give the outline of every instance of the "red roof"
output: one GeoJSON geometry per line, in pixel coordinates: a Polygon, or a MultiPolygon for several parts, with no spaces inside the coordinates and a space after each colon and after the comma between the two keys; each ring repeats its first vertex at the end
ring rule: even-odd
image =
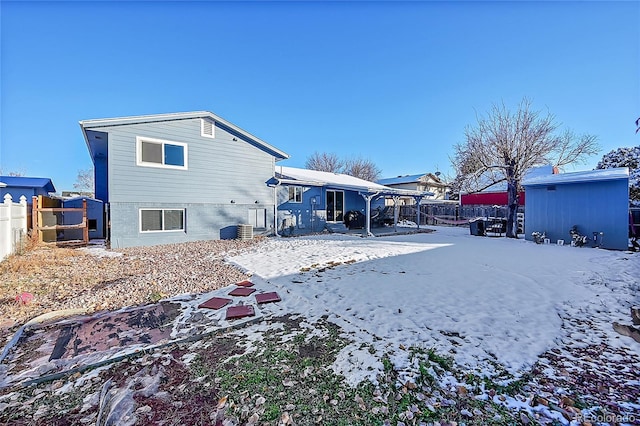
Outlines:
{"type": "MultiPolygon", "coordinates": [[[[490,206],[493,205],[506,206],[508,203],[508,199],[507,192],[483,192],[483,193],[461,194],[461,205],[486,205],[490,206]]],[[[524,207],[525,201],[525,193],[520,191],[518,199],[518,204],[524,207]]]]}

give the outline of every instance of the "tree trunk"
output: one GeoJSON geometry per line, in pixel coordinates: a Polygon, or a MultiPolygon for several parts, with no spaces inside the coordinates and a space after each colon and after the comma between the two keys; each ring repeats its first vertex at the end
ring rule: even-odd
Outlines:
{"type": "Polygon", "coordinates": [[[517,238],[517,223],[518,193],[518,183],[515,178],[514,161],[511,161],[506,170],[507,178],[507,191],[508,201],[506,233],[506,237],[511,238],[517,238]]]}

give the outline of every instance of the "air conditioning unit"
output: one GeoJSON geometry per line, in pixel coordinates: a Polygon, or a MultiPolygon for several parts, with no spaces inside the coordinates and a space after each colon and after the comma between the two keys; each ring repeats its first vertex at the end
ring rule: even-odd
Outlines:
{"type": "Polygon", "coordinates": [[[237,227],[237,239],[244,240],[249,240],[253,238],[253,226],[250,224],[239,224],[237,227]]]}

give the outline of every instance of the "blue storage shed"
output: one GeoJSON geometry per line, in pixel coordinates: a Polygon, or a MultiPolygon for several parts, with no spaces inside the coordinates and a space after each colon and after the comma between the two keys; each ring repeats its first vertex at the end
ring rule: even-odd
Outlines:
{"type": "MultiPolygon", "coordinates": [[[[84,199],[87,199],[87,217],[89,229],[89,239],[100,239],[105,238],[104,227],[104,203],[100,200],[84,197],[75,197],[63,201],[63,208],[82,208],[84,199]]],[[[63,225],[72,225],[82,223],[82,212],[64,212],[63,217],[63,225]]],[[[81,240],[83,237],[83,229],[66,229],[64,232],[64,240],[81,240]]]]}
{"type": "Polygon", "coordinates": [[[570,230],[575,225],[579,233],[589,238],[588,246],[597,246],[609,249],[627,250],[628,246],[629,194],[629,168],[614,168],[543,176],[524,180],[523,185],[526,192],[525,219],[525,239],[532,240],[532,232],[544,233],[553,244],[562,239],[568,244],[571,240],[570,230]]]}

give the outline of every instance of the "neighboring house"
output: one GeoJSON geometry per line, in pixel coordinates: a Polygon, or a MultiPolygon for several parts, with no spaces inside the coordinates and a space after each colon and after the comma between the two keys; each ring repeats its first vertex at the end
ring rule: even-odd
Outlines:
{"type": "Polygon", "coordinates": [[[238,224],[251,224],[258,232],[269,231],[274,222],[275,208],[273,191],[265,183],[273,178],[276,161],[288,158],[287,154],[211,112],[201,111],[79,121],[80,125],[94,165],[95,198],[104,202],[107,213],[107,236],[112,248],[172,243],[199,240],[236,238],[238,224]]]}
{"type": "Polygon", "coordinates": [[[32,204],[32,197],[40,195],[47,196],[51,193],[57,192],[50,178],[27,177],[19,176],[0,176],[0,182],[5,183],[4,187],[0,187],[0,196],[4,196],[6,193],[11,194],[13,200],[19,200],[20,196],[24,195],[27,199],[27,203],[32,204]]]}
{"type": "MultiPolygon", "coordinates": [[[[434,194],[428,198],[434,200],[445,200],[447,196],[448,185],[441,180],[439,176],[439,171],[434,174],[430,173],[420,174],[399,176],[392,178],[379,179],[377,183],[391,188],[425,192],[431,192],[434,194]]],[[[399,205],[412,205],[416,203],[413,197],[401,197],[399,201],[399,205]]]]}
{"type": "Polygon", "coordinates": [[[543,233],[553,244],[562,239],[568,245],[571,241],[570,229],[575,225],[580,234],[589,237],[589,246],[595,245],[610,249],[626,250],[628,246],[629,212],[629,168],[612,168],[598,170],[548,175],[530,178],[523,182],[527,195],[527,202],[525,206],[525,239],[532,240],[532,232],[543,233]]]}
{"type": "Polygon", "coordinates": [[[80,197],[91,198],[93,198],[94,194],[93,192],[83,191],[62,191],[61,193],[61,197],[63,200],[80,197]]]}
{"type": "Polygon", "coordinates": [[[351,226],[353,217],[359,217],[356,226],[364,229],[363,233],[369,234],[370,221],[384,206],[384,197],[411,197],[417,201],[434,194],[429,192],[395,189],[344,174],[277,166],[275,177],[271,184],[277,191],[278,221],[278,232],[300,234],[323,231],[324,227],[346,223],[351,226]]]}

